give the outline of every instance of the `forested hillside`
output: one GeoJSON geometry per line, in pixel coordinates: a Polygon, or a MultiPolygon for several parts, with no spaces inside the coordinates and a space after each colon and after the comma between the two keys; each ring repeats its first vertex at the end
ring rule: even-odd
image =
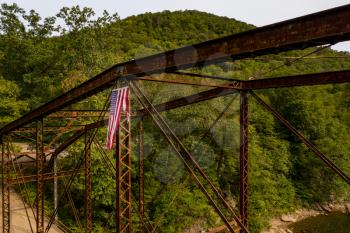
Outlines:
{"type": "MultiPolygon", "coordinates": [[[[147,13],[120,20],[117,14],[110,14],[106,11],[102,16],[96,16],[92,9],[75,7],[62,9],[56,16],[43,19],[34,11],[26,12],[16,5],[1,4],[0,16],[0,127],[92,77],[113,64],[179,47],[252,29],[254,26],[232,19],[196,11],[186,11],[147,13]]],[[[259,232],[268,226],[269,219],[304,206],[310,206],[317,203],[350,201],[350,188],[332,172],[303,145],[250,98],[249,106],[250,200],[249,211],[251,232],[259,232]]],[[[161,232],[199,232],[221,224],[219,219],[200,192],[189,178],[174,154],[150,119],[145,118],[145,170],[145,193],[147,216],[152,225],[158,225],[161,232]]],[[[223,193],[226,199],[233,205],[237,205],[239,194],[239,99],[236,94],[166,112],[162,114],[223,193]],[[211,124],[228,105],[228,110],[206,137],[203,137],[211,124]]],[[[339,166],[350,175],[350,84],[345,84],[276,89],[256,92],[277,109],[339,166]]],[[[326,47],[301,50],[208,66],[202,69],[191,69],[195,72],[238,79],[277,77],[289,75],[350,69],[350,53],[337,52],[326,47]],[[294,59],[310,53],[308,57],[295,61],[294,59]]],[[[115,181],[101,163],[97,149],[93,147],[94,199],[94,227],[97,232],[113,232],[115,197],[115,181]]],[[[142,89],[155,104],[201,91],[206,89],[179,85],[170,85],[146,82],[141,84],[142,89]]],[[[84,183],[82,177],[75,180],[71,189],[81,220],[84,216],[83,206],[84,183]]],[[[103,93],[75,105],[75,109],[100,109],[107,95],[103,93]]],[[[79,231],[68,203],[63,201],[60,206],[59,219],[79,231]]],[[[75,163],[84,145],[80,142],[69,148],[69,156],[63,159],[60,166],[67,167],[75,163]]],[[[137,158],[135,145],[133,180],[137,180],[137,158]]],[[[52,209],[52,201],[47,194],[47,210],[52,209]]],[[[102,130],[97,137],[103,141],[106,133],[102,130]]],[[[133,100],[133,111],[141,107],[133,100]]],[[[137,182],[133,187],[137,200],[137,182]]],[[[52,192],[52,187],[47,185],[47,193],[52,192]]],[[[114,159],[114,155],[110,151],[107,155],[114,159]]]]}

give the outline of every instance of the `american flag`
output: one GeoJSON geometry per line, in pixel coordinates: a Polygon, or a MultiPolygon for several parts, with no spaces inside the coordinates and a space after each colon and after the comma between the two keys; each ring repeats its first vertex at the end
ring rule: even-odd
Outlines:
{"type": "Polygon", "coordinates": [[[112,91],[111,95],[110,104],[110,110],[108,127],[107,138],[107,144],[106,142],[107,149],[112,149],[113,147],[115,136],[119,126],[121,112],[125,112],[128,111],[129,99],[129,89],[128,87],[124,87],[112,91]]]}

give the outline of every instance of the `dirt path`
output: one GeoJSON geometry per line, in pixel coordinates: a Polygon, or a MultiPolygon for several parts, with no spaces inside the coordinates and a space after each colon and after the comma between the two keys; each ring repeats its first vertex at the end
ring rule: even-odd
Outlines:
{"type": "MultiPolygon", "coordinates": [[[[18,233],[31,233],[31,229],[30,226],[25,210],[23,203],[20,198],[18,194],[11,190],[11,194],[10,198],[11,204],[11,218],[10,222],[11,232],[18,233]]],[[[33,231],[35,232],[36,230],[36,226],[35,219],[33,213],[33,211],[29,208],[27,208],[29,217],[33,231]]],[[[0,229],[2,229],[2,199],[0,196],[0,229]]],[[[50,230],[49,232],[52,233],[63,233],[57,227],[53,225],[50,230]]],[[[45,221],[45,226],[47,225],[47,221],[45,221]]]]}

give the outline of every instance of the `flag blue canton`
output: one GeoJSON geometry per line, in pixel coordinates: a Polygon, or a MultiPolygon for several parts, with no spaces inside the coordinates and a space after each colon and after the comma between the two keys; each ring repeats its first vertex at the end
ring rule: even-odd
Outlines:
{"type": "Polygon", "coordinates": [[[110,114],[115,114],[116,107],[117,95],[117,90],[113,90],[111,94],[110,107],[110,114]]]}
{"type": "Polygon", "coordinates": [[[124,87],[116,90],[113,90],[111,94],[110,101],[110,108],[109,119],[107,135],[107,141],[106,145],[108,149],[112,149],[114,142],[117,129],[118,130],[121,112],[128,112],[129,110],[129,89],[128,87],[124,87]]]}

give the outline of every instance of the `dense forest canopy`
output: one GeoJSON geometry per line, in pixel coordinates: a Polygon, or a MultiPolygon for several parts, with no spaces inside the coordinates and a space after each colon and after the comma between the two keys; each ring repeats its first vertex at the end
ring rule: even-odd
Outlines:
{"type": "MultiPolygon", "coordinates": [[[[102,16],[96,16],[92,8],[64,7],[54,16],[42,19],[38,13],[33,10],[26,12],[16,4],[1,4],[0,13],[0,127],[92,77],[113,64],[183,46],[248,30],[255,27],[243,22],[198,11],[185,11],[146,13],[121,20],[116,13],[112,14],[105,11],[102,16]]],[[[250,202],[249,206],[250,232],[258,232],[268,226],[269,219],[301,207],[326,202],[345,202],[350,200],[350,188],[333,173],[302,144],[251,99],[249,103],[250,202]]],[[[221,189],[226,199],[237,209],[239,176],[239,99],[235,94],[162,113],[185,145],[189,148],[217,186],[221,189]],[[201,138],[211,123],[229,104],[229,109],[210,132],[209,137],[201,138]]],[[[145,169],[145,192],[147,216],[152,223],[159,225],[160,232],[183,232],[192,230],[196,232],[220,225],[220,220],[195,185],[188,177],[178,160],[150,119],[145,118],[145,169]]],[[[260,96],[276,108],[340,167],[350,175],[350,112],[350,84],[345,84],[284,88],[257,92],[260,96]]],[[[338,52],[325,47],[287,52],[250,59],[191,69],[195,72],[236,79],[261,78],[350,69],[350,53],[338,52]],[[294,58],[313,52],[312,58],[289,62],[294,58]]],[[[115,181],[100,161],[98,150],[93,147],[94,201],[94,228],[96,232],[113,232],[114,220],[110,220],[115,207],[115,181]]],[[[179,85],[170,85],[144,82],[139,85],[155,104],[197,92],[206,89],[179,85]]],[[[83,176],[74,180],[71,190],[81,218],[83,218],[83,176]]],[[[74,105],[75,109],[100,109],[106,97],[105,92],[74,105]]],[[[60,163],[62,168],[74,165],[83,147],[83,142],[79,142],[69,148],[68,155],[60,163]]],[[[66,224],[79,231],[68,204],[62,201],[58,217],[66,224]]],[[[52,211],[52,196],[46,195],[47,210],[52,211]]],[[[97,137],[104,141],[105,131],[101,130],[97,137]]],[[[139,105],[133,100],[133,110],[139,109],[139,105]]],[[[46,194],[52,193],[52,187],[48,185],[46,194]]],[[[132,176],[135,181],[138,173],[135,169],[132,176]]],[[[137,182],[133,187],[137,200],[137,182]]],[[[115,159],[112,152],[107,152],[111,159],[115,159]]],[[[136,151],[132,163],[137,163],[136,151]]]]}

